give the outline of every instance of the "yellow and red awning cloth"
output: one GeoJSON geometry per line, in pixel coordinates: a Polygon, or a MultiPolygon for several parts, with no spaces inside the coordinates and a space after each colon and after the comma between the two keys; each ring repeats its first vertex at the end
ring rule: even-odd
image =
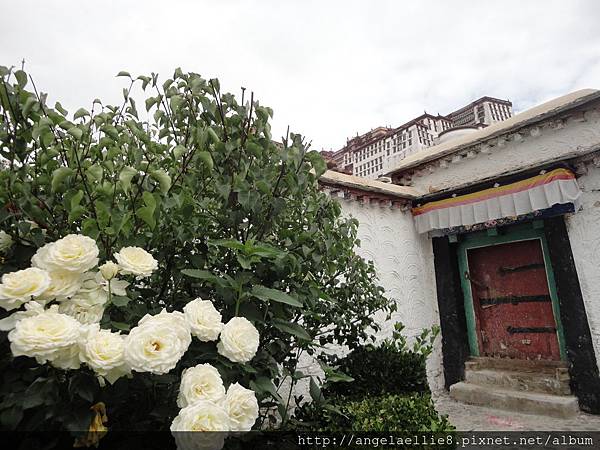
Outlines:
{"type": "Polygon", "coordinates": [[[457,227],[465,227],[504,218],[516,217],[549,208],[558,204],[577,203],[581,193],[574,174],[569,169],[559,168],[530,178],[502,186],[494,187],[464,195],[427,203],[415,207],[412,211],[418,232],[423,233],[435,230],[441,230],[457,227]]]}

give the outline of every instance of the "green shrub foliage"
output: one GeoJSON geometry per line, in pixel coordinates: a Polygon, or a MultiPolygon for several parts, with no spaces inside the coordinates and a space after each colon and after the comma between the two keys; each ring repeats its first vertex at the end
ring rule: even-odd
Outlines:
{"type": "Polygon", "coordinates": [[[426,358],[431,352],[433,342],[439,332],[437,328],[424,330],[417,338],[412,348],[408,347],[405,339],[401,333],[403,329],[402,324],[396,324],[392,339],[383,340],[379,345],[367,344],[355,349],[335,363],[339,371],[348,375],[352,378],[353,382],[328,383],[324,395],[359,397],[386,394],[399,394],[417,392],[429,392],[429,388],[426,374],[426,358]]]}
{"type": "Polygon", "coordinates": [[[122,104],[113,106],[96,99],[91,106],[69,113],[58,101],[53,106],[24,71],[0,66],[0,229],[9,234],[15,244],[2,255],[2,274],[27,267],[36,249],[69,233],[87,234],[98,242],[101,262],[111,258],[113,252],[125,246],[142,246],[160,262],[153,276],[130,285],[128,297],[115,297],[105,311],[101,327],[125,332],[144,315],[180,309],[193,298],[212,299],[225,322],[235,315],[246,317],[259,329],[261,340],[258,354],[247,364],[234,364],[217,354],[214,343],[202,343],[195,339],[176,369],[160,377],[139,373],[103,387],[89,370],[62,371],[10,353],[5,332],[0,335],[0,423],[3,429],[65,428],[85,431],[91,418],[90,405],[100,401],[106,404],[110,428],[131,430],[166,429],[177,411],[175,403],[181,370],[206,361],[218,368],[226,384],[237,381],[255,391],[264,410],[258,427],[278,408],[285,421],[290,398],[282,398],[279,389],[287,378],[294,383],[304,376],[295,367],[302,352],[313,354],[319,345],[334,343],[354,348],[370,336],[366,330],[379,328],[372,318],[374,311],[394,309],[378,286],[373,265],[355,254],[357,220],[341,217],[340,205],[319,191],[317,180],[327,167],[300,135],[289,133],[279,144],[272,139],[269,121],[274,112],[243,91],[241,98],[222,92],[218,81],[176,69],[172,77],[161,82],[156,74],[133,76],[126,72],[119,73],[125,84],[122,104]]]}
{"type": "Polygon", "coordinates": [[[433,350],[433,344],[439,332],[439,328],[424,329],[410,347],[402,333],[404,326],[398,322],[391,337],[376,345],[369,343],[356,348],[344,357],[332,356],[330,362],[336,370],[325,367],[326,380],[321,388],[312,383],[310,387],[311,403],[302,403],[303,398],[298,398],[295,412],[296,426],[323,431],[421,431],[440,432],[452,429],[446,417],[438,415],[431,400],[426,371],[426,360],[433,350]]]}
{"type": "Polygon", "coordinates": [[[343,398],[338,398],[334,405],[324,409],[313,403],[305,405],[299,412],[298,418],[302,426],[308,429],[326,432],[351,431],[376,432],[401,431],[442,433],[453,430],[453,426],[449,422],[446,416],[438,414],[430,395],[426,393],[411,393],[413,394],[368,396],[361,399],[343,398]]]}
{"type": "Polygon", "coordinates": [[[413,394],[403,396],[395,395],[372,397],[368,397],[360,401],[350,402],[345,409],[345,413],[353,418],[352,425],[352,430],[387,431],[407,431],[444,432],[453,429],[446,417],[438,414],[429,394],[413,394]]]}

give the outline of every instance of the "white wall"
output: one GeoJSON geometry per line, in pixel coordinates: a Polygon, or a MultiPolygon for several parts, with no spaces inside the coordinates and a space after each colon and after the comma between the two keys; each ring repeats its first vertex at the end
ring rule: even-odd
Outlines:
{"type": "Polygon", "coordinates": [[[583,192],[582,197],[582,209],[576,213],[566,217],[566,224],[586,309],[596,357],[598,362],[600,355],[600,168],[590,164],[588,168],[588,173],[579,178],[578,182],[583,192]]]}
{"type": "MultiPolygon", "coordinates": [[[[398,303],[398,309],[390,321],[385,321],[384,313],[377,316],[382,328],[376,335],[379,340],[391,337],[395,322],[401,321],[405,326],[404,335],[408,337],[410,342],[424,328],[439,325],[439,321],[431,240],[418,234],[415,229],[410,211],[403,212],[399,209],[368,204],[362,204],[358,201],[339,198],[343,214],[358,219],[359,223],[358,234],[361,244],[356,250],[365,259],[373,261],[379,278],[378,282],[385,290],[385,296],[398,303]]],[[[428,360],[427,368],[429,385],[432,391],[438,391],[444,388],[440,334],[437,339],[434,351],[428,360]]],[[[321,376],[322,372],[319,367],[309,356],[302,357],[299,369],[308,374],[321,376]]],[[[308,380],[298,385],[296,391],[308,397],[308,380]]],[[[335,352],[346,353],[342,348],[331,348],[335,352]]]]}
{"type": "Polygon", "coordinates": [[[528,129],[517,135],[512,135],[499,141],[493,140],[494,147],[485,148],[488,153],[477,153],[480,149],[476,146],[461,152],[467,154],[463,157],[456,155],[447,157],[444,162],[432,162],[431,170],[425,167],[412,176],[412,186],[424,192],[444,191],[499,177],[505,174],[517,173],[529,168],[582,155],[591,150],[597,149],[600,144],[600,111],[592,110],[577,118],[570,118],[566,122],[547,124],[542,127],[528,129]]]}

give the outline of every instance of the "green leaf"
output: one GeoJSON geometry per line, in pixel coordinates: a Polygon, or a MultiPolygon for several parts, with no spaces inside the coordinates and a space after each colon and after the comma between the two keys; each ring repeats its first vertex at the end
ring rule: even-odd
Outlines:
{"type": "Polygon", "coordinates": [[[82,108],[80,108],[75,112],[74,117],[75,120],[86,116],[90,116],[90,114],[86,109],[82,108]]]}
{"type": "Polygon", "coordinates": [[[71,209],[69,213],[68,219],[70,223],[74,222],[83,216],[86,212],[86,208],[80,205],[78,205],[71,209]]]}
{"type": "Polygon", "coordinates": [[[27,99],[22,109],[22,114],[25,118],[26,117],[30,114],[29,113],[37,101],[35,97],[32,95],[27,98],[27,99]]]}
{"type": "Polygon", "coordinates": [[[330,382],[351,382],[355,379],[345,374],[340,372],[333,371],[329,373],[328,373],[326,377],[327,381],[330,382]]]}
{"type": "Polygon", "coordinates": [[[175,114],[180,109],[184,102],[184,100],[182,96],[178,95],[174,95],[170,100],[171,109],[175,114]]]}
{"type": "Polygon", "coordinates": [[[236,257],[240,265],[243,269],[250,270],[252,269],[252,258],[247,257],[241,254],[237,254],[236,257]]]}
{"type": "Polygon", "coordinates": [[[73,169],[66,167],[61,167],[54,170],[52,175],[51,188],[54,193],[58,188],[64,181],[66,178],[74,173],[73,169]]]}
{"type": "Polygon", "coordinates": [[[211,155],[210,152],[204,151],[202,151],[197,153],[198,159],[207,167],[209,171],[212,171],[214,166],[213,160],[211,155]]]}
{"type": "Polygon", "coordinates": [[[145,102],[146,110],[148,111],[159,101],[158,98],[159,97],[150,97],[145,100],[145,102]]]}
{"type": "Polygon", "coordinates": [[[78,140],[81,140],[83,135],[83,134],[82,130],[75,126],[70,128],[67,131],[67,133],[74,137],[78,140]]]}
{"type": "Polygon", "coordinates": [[[125,296],[117,296],[113,295],[111,300],[112,304],[113,304],[118,307],[126,306],[131,300],[131,299],[125,296]]]}
{"type": "Polygon", "coordinates": [[[28,79],[27,75],[24,71],[20,70],[17,70],[14,74],[18,84],[21,88],[25,87],[27,83],[28,79]]]}
{"type": "Polygon", "coordinates": [[[311,337],[305,329],[299,325],[295,323],[291,322],[278,318],[273,318],[272,321],[273,326],[281,331],[292,335],[300,339],[307,341],[312,341],[311,337]]]}
{"type": "Polygon", "coordinates": [[[194,269],[184,269],[180,272],[183,274],[190,277],[204,280],[208,280],[213,281],[219,278],[212,273],[206,270],[194,269]]]}
{"type": "Polygon", "coordinates": [[[67,116],[68,112],[67,110],[63,108],[60,102],[56,102],[55,105],[55,109],[60,112],[63,116],[67,116]]]}
{"type": "Polygon", "coordinates": [[[185,147],[182,145],[178,145],[173,148],[173,155],[176,160],[179,160],[187,151],[186,147],[185,147]]]}
{"type": "Polygon", "coordinates": [[[244,244],[236,240],[230,239],[213,239],[208,241],[208,244],[222,247],[227,248],[240,250],[244,250],[246,247],[244,244]]]}
{"type": "Polygon", "coordinates": [[[309,391],[312,400],[318,404],[320,404],[322,400],[322,396],[320,387],[319,386],[315,381],[313,377],[310,378],[309,391]]]}
{"type": "Polygon", "coordinates": [[[119,322],[115,321],[111,321],[111,325],[115,328],[122,331],[129,331],[130,329],[130,325],[127,323],[119,322]]]}
{"type": "Polygon", "coordinates": [[[100,181],[102,178],[103,172],[103,168],[99,164],[95,164],[91,166],[86,170],[86,176],[92,180],[95,181],[100,181]]]}
{"type": "Polygon", "coordinates": [[[306,154],[307,161],[309,160],[315,171],[316,178],[319,178],[327,169],[327,165],[325,161],[319,152],[315,151],[311,151],[306,154]]]}
{"type": "Polygon", "coordinates": [[[118,77],[127,77],[131,78],[131,76],[129,72],[125,71],[121,71],[115,76],[118,77]]]}
{"type": "Polygon", "coordinates": [[[281,396],[277,392],[276,388],[273,383],[271,379],[267,377],[261,376],[255,380],[250,382],[250,388],[255,392],[261,396],[265,396],[263,395],[268,394],[281,401],[281,396]]]}
{"type": "Polygon", "coordinates": [[[84,194],[82,190],[80,190],[71,198],[70,203],[69,217],[68,218],[70,222],[73,222],[81,217],[86,211],[84,207],[80,205],[82,199],[84,194]]]}
{"type": "Polygon", "coordinates": [[[128,166],[124,166],[119,175],[119,180],[124,191],[126,194],[130,190],[131,186],[131,181],[133,177],[137,174],[137,170],[133,168],[128,166]]]}
{"type": "Polygon", "coordinates": [[[145,90],[148,84],[151,80],[151,78],[147,76],[143,76],[141,75],[137,77],[137,79],[142,81],[142,89],[145,90]]]}
{"type": "Polygon", "coordinates": [[[209,136],[214,144],[215,143],[221,142],[218,136],[215,131],[211,128],[210,127],[207,129],[209,136]]]}
{"type": "Polygon", "coordinates": [[[260,285],[254,285],[251,291],[252,295],[262,300],[266,301],[270,300],[281,303],[287,304],[292,306],[301,307],[303,306],[301,302],[288,294],[284,292],[274,289],[268,288],[264,286],[260,285]]]}
{"type": "Polygon", "coordinates": [[[151,177],[159,182],[160,190],[164,193],[168,192],[171,186],[171,178],[163,169],[158,169],[150,173],[151,177]]]}
{"type": "Polygon", "coordinates": [[[73,377],[69,380],[69,384],[68,388],[69,392],[73,395],[77,395],[88,402],[92,403],[94,399],[95,389],[95,380],[89,376],[83,373],[78,373],[73,377]]]}
{"type": "Polygon", "coordinates": [[[155,211],[156,207],[156,201],[151,193],[146,191],[142,195],[143,200],[146,206],[140,208],[136,211],[136,215],[141,219],[153,230],[156,226],[156,220],[154,216],[155,211]]]}
{"type": "Polygon", "coordinates": [[[82,221],[82,230],[83,234],[92,238],[95,239],[97,238],[99,234],[99,230],[96,222],[94,218],[89,218],[82,221]]]}

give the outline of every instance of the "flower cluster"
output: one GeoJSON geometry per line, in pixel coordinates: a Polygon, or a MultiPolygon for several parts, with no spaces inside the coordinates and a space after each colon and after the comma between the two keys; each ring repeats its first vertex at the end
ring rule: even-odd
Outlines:
{"type": "MultiPolygon", "coordinates": [[[[111,295],[125,296],[129,282],[116,278],[117,274],[147,277],[157,268],[158,262],[145,250],[135,247],[122,248],[114,257],[123,261],[123,265],[108,261],[95,271],[99,261],[99,250],[95,241],[87,236],[72,234],[39,248],[31,260],[32,267],[3,275],[0,285],[0,307],[10,311],[23,307],[8,317],[0,321],[0,330],[7,331],[13,355],[33,357],[41,364],[48,363],[60,369],[78,369],[83,362],[101,377],[112,383],[121,376],[131,372],[131,366],[124,360],[125,336],[108,330],[101,330],[99,325],[111,295]]],[[[8,234],[4,233],[1,237],[6,242],[8,234]]]]}
{"type": "Polygon", "coordinates": [[[201,442],[203,448],[220,448],[225,437],[225,433],[214,433],[207,435],[200,435],[179,432],[199,431],[206,432],[244,432],[250,430],[258,417],[259,409],[255,393],[237,383],[231,384],[226,391],[223,381],[217,369],[209,364],[201,364],[183,371],[177,402],[181,409],[173,421],[170,428],[178,442],[180,448],[197,448],[201,442]],[[206,437],[210,442],[204,442],[206,437]]]}
{"type": "MultiPolygon", "coordinates": [[[[175,368],[195,337],[202,342],[218,341],[216,345],[218,353],[232,362],[239,363],[249,362],[256,354],[259,344],[259,333],[252,323],[243,317],[235,317],[224,324],[220,313],[211,301],[198,298],[186,304],[182,311],[169,312],[165,309],[154,315],[147,314],[126,334],[100,328],[100,323],[112,295],[125,296],[129,282],[118,279],[117,275],[133,276],[138,279],[148,277],[158,268],[158,263],[149,252],[137,247],[125,247],[113,255],[116,261],[108,261],[99,266],[99,249],[94,240],[86,236],[72,234],[39,248],[31,260],[32,267],[3,275],[0,286],[0,307],[17,312],[0,321],[0,330],[9,332],[8,337],[13,355],[35,358],[40,364],[48,363],[60,369],[78,369],[83,363],[95,372],[102,384],[105,380],[111,383],[133,371],[164,375],[175,368]]],[[[183,371],[177,404],[182,409],[170,428],[175,431],[249,431],[258,416],[258,404],[254,392],[235,383],[226,390],[218,370],[209,364],[202,364],[183,371]]],[[[7,236],[0,235],[4,250],[9,243],[7,236]]]]}
{"type": "MultiPolygon", "coordinates": [[[[3,275],[0,287],[0,306],[8,311],[16,309],[32,301],[45,305],[54,301],[59,304],[59,312],[73,317],[85,324],[96,323],[100,321],[109,298],[109,291],[116,295],[126,295],[125,289],[130,283],[115,278],[117,273],[130,274],[137,264],[138,275],[150,276],[149,266],[156,268],[158,262],[144,249],[135,248],[136,258],[129,258],[126,265],[122,267],[112,262],[107,262],[97,271],[92,270],[98,265],[99,250],[95,241],[87,236],[71,234],[63,238],[39,248],[31,260],[32,267],[3,275]],[[113,265],[112,277],[107,278],[105,267],[113,265]]],[[[119,252],[127,254],[133,247],[126,247],[119,252]]]]}

